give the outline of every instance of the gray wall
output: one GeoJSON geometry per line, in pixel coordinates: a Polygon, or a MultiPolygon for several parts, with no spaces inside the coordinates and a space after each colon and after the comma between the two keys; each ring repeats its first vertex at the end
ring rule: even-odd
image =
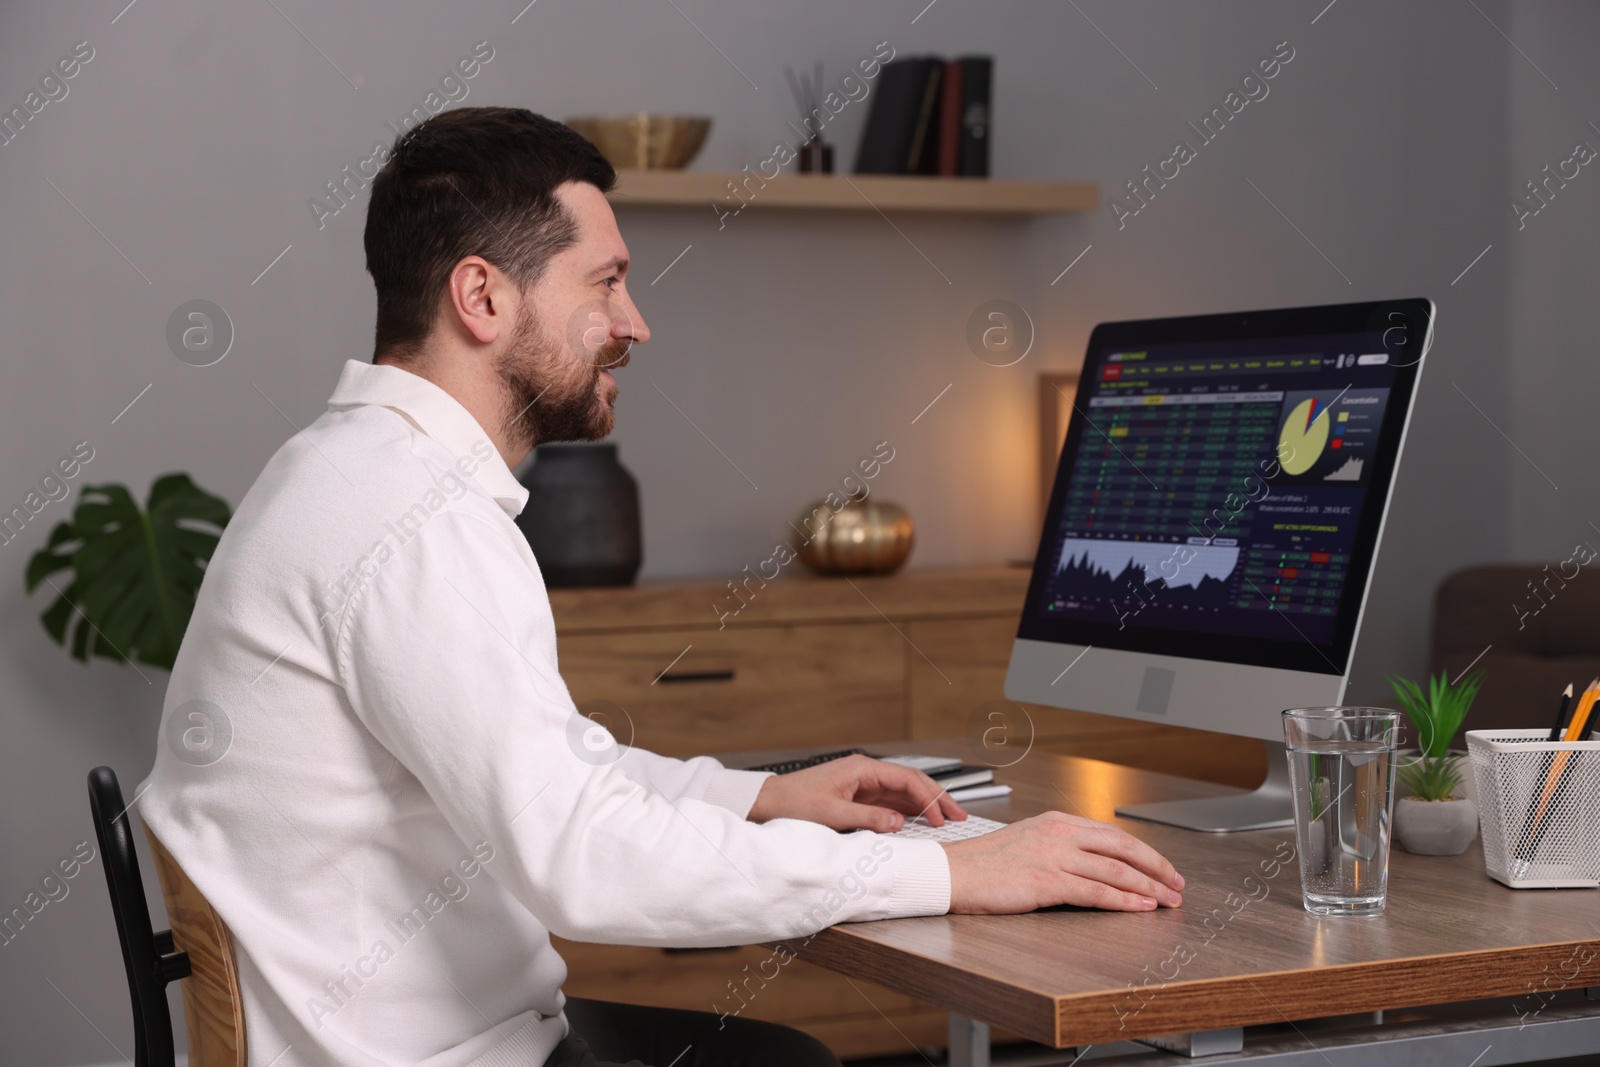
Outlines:
{"type": "MultiPolygon", "coordinates": [[[[834,75],[886,38],[902,53],[987,51],[998,57],[996,175],[1100,181],[1108,193],[1156,161],[1262,57],[1287,38],[1297,53],[1270,89],[1121,231],[1109,213],[1012,222],[904,217],[748,212],[719,230],[712,211],[621,210],[636,265],[635,293],[657,336],[623,375],[617,441],[645,490],[646,576],[727,575],[766,557],[792,517],[884,438],[898,451],[877,485],[919,519],[918,565],[1029,558],[1037,536],[1034,383],[1038,371],[1073,367],[1095,322],[1109,319],[1422,294],[1440,302],[1440,323],[1355,671],[1354,699],[1382,699],[1384,672],[1422,669],[1431,587],[1454,565],[1566,546],[1586,517],[1582,450],[1564,447],[1586,410],[1569,367],[1584,350],[1581,251],[1597,210],[1588,172],[1525,233],[1513,234],[1506,192],[1581,133],[1591,13],[1478,4],[1557,77],[1555,94],[1470,4],[1323,3],[1079,4],[1116,47],[1071,6],[1036,1],[993,5],[909,2],[768,4],[683,0],[677,6],[541,1],[511,24],[522,3],[275,5],[181,0],[102,4],[10,5],[0,15],[0,101],[9,107],[80,39],[96,56],[0,155],[8,232],[0,243],[0,500],[9,508],[78,440],[97,450],[80,481],[126,481],[142,493],[156,474],[181,469],[236,503],[274,448],[320,412],[343,360],[368,355],[373,301],[360,250],[363,201],[316,228],[305,201],[356,161],[480,39],[496,49],[464,102],[521,104],[557,116],[645,108],[714,115],[716,128],[696,167],[731,170],[766,159],[790,112],[781,66],[823,58],[834,75]],[[1039,327],[1034,354],[1008,370],[980,364],[962,340],[967,315],[994,296],[1023,304],[1039,327]],[[195,369],[174,359],[163,338],[168,313],[188,298],[213,299],[231,314],[238,340],[221,364],[195,369]],[[1506,430],[1563,488],[1552,492],[1484,418],[1506,430]],[[949,383],[953,388],[914,426],[910,420],[949,383]],[[1495,248],[1453,285],[1458,273],[1488,244],[1495,248]]],[[[163,675],[71,661],[42,634],[19,574],[69,501],[52,505],[0,558],[0,698],[6,731],[0,789],[0,908],[8,909],[89,830],[81,782],[89,766],[110,762],[131,790],[151,764],[163,675]]],[[[38,1064],[112,1062],[131,1049],[126,996],[98,863],[0,952],[0,1062],[38,1064]]],[[[829,131],[848,164],[865,109],[852,104],[829,131]]]]}
{"type": "MultiPolygon", "coordinates": [[[[1554,181],[1545,189],[1550,203],[1520,221],[1507,202],[1515,196],[1538,207],[1525,183],[1557,171],[1579,142],[1600,151],[1600,109],[1595,106],[1600,76],[1584,47],[1600,38],[1600,12],[1593,5],[1565,3],[1516,9],[1510,33],[1530,58],[1510,57],[1509,101],[1513,114],[1502,209],[1509,230],[1506,237],[1512,331],[1506,345],[1511,407],[1509,434],[1521,452],[1510,454],[1510,542],[1515,557],[1557,567],[1581,540],[1600,549],[1600,499],[1600,471],[1594,464],[1596,445],[1593,400],[1600,388],[1600,365],[1596,362],[1594,240],[1600,220],[1600,159],[1581,168],[1563,189],[1554,181]]],[[[1500,505],[1492,498],[1483,502],[1486,510],[1500,505]]]]}

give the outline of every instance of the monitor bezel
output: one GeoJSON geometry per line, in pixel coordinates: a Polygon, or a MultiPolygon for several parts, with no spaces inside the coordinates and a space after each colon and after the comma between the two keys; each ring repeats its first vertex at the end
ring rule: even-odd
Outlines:
{"type": "Polygon", "coordinates": [[[1421,365],[1432,338],[1433,304],[1424,298],[1104,323],[1091,333],[1073,402],[1074,410],[1060,456],[1017,635],[1021,639],[1334,675],[1346,674],[1369,589],[1371,572],[1415,395],[1421,365]],[[1080,416],[1085,393],[1097,383],[1100,367],[1111,352],[1161,345],[1262,340],[1269,338],[1344,334],[1379,331],[1395,373],[1374,459],[1374,469],[1347,571],[1346,585],[1330,641],[1315,644],[1287,627],[1283,641],[1132,625],[1120,629],[1115,623],[1045,618],[1039,608],[1055,566],[1054,542],[1066,496],[1066,484],[1088,423],[1080,416]]]}

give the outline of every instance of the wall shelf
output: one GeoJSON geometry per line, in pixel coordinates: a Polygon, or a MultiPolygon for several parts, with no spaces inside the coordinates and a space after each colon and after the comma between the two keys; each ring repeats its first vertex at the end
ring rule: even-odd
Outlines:
{"type": "Polygon", "coordinates": [[[870,175],[783,175],[765,182],[742,173],[619,169],[617,189],[609,195],[613,204],[621,206],[676,206],[703,209],[711,204],[737,210],[739,202],[728,189],[729,181],[748,180],[747,202],[752,206],[838,210],[922,211],[981,214],[1030,215],[1092,212],[1099,206],[1099,191],[1096,183],[870,175]]]}

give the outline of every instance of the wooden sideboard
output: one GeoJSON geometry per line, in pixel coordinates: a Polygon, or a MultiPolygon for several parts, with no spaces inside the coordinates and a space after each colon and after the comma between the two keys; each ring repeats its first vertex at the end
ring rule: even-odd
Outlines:
{"type": "MultiPolygon", "coordinates": [[[[970,736],[995,709],[1011,709],[1008,743],[1023,747],[1029,722],[1036,748],[1241,786],[1255,786],[1266,770],[1261,744],[1228,736],[1063,710],[1004,704],[1003,682],[1029,573],[1022,567],[912,569],[890,577],[795,577],[741,587],[746,603],[736,616],[721,615],[737,604],[725,581],[659,583],[627,588],[551,591],[562,675],[580,709],[601,716],[622,741],[672,756],[810,746],[841,747],[915,739],[970,736]]],[[[842,1057],[893,1054],[945,1043],[945,1013],[871,984],[853,982],[798,961],[785,965],[781,984],[754,999],[744,1014],[796,1026],[826,1041],[842,1057]]],[[[771,951],[757,948],[684,952],[557,942],[569,965],[568,994],[698,1010],[734,1005],[728,984],[752,974],[771,951]]]]}

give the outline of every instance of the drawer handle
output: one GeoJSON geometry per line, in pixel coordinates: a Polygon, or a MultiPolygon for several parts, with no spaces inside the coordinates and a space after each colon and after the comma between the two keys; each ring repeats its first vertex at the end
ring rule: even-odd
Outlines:
{"type": "Polygon", "coordinates": [[[741,946],[728,946],[724,947],[698,947],[678,948],[672,947],[664,948],[663,952],[668,955],[712,954],[737,952],[741,946]]]}
{"type": "Polygon", "coordinates": [[[662,683],[673,683],[727,681],[732,681],[735,677],[735,671],[731,669],[724,670],[688,671],[672,674],[663,674],[656,680],[662,683]]]}

